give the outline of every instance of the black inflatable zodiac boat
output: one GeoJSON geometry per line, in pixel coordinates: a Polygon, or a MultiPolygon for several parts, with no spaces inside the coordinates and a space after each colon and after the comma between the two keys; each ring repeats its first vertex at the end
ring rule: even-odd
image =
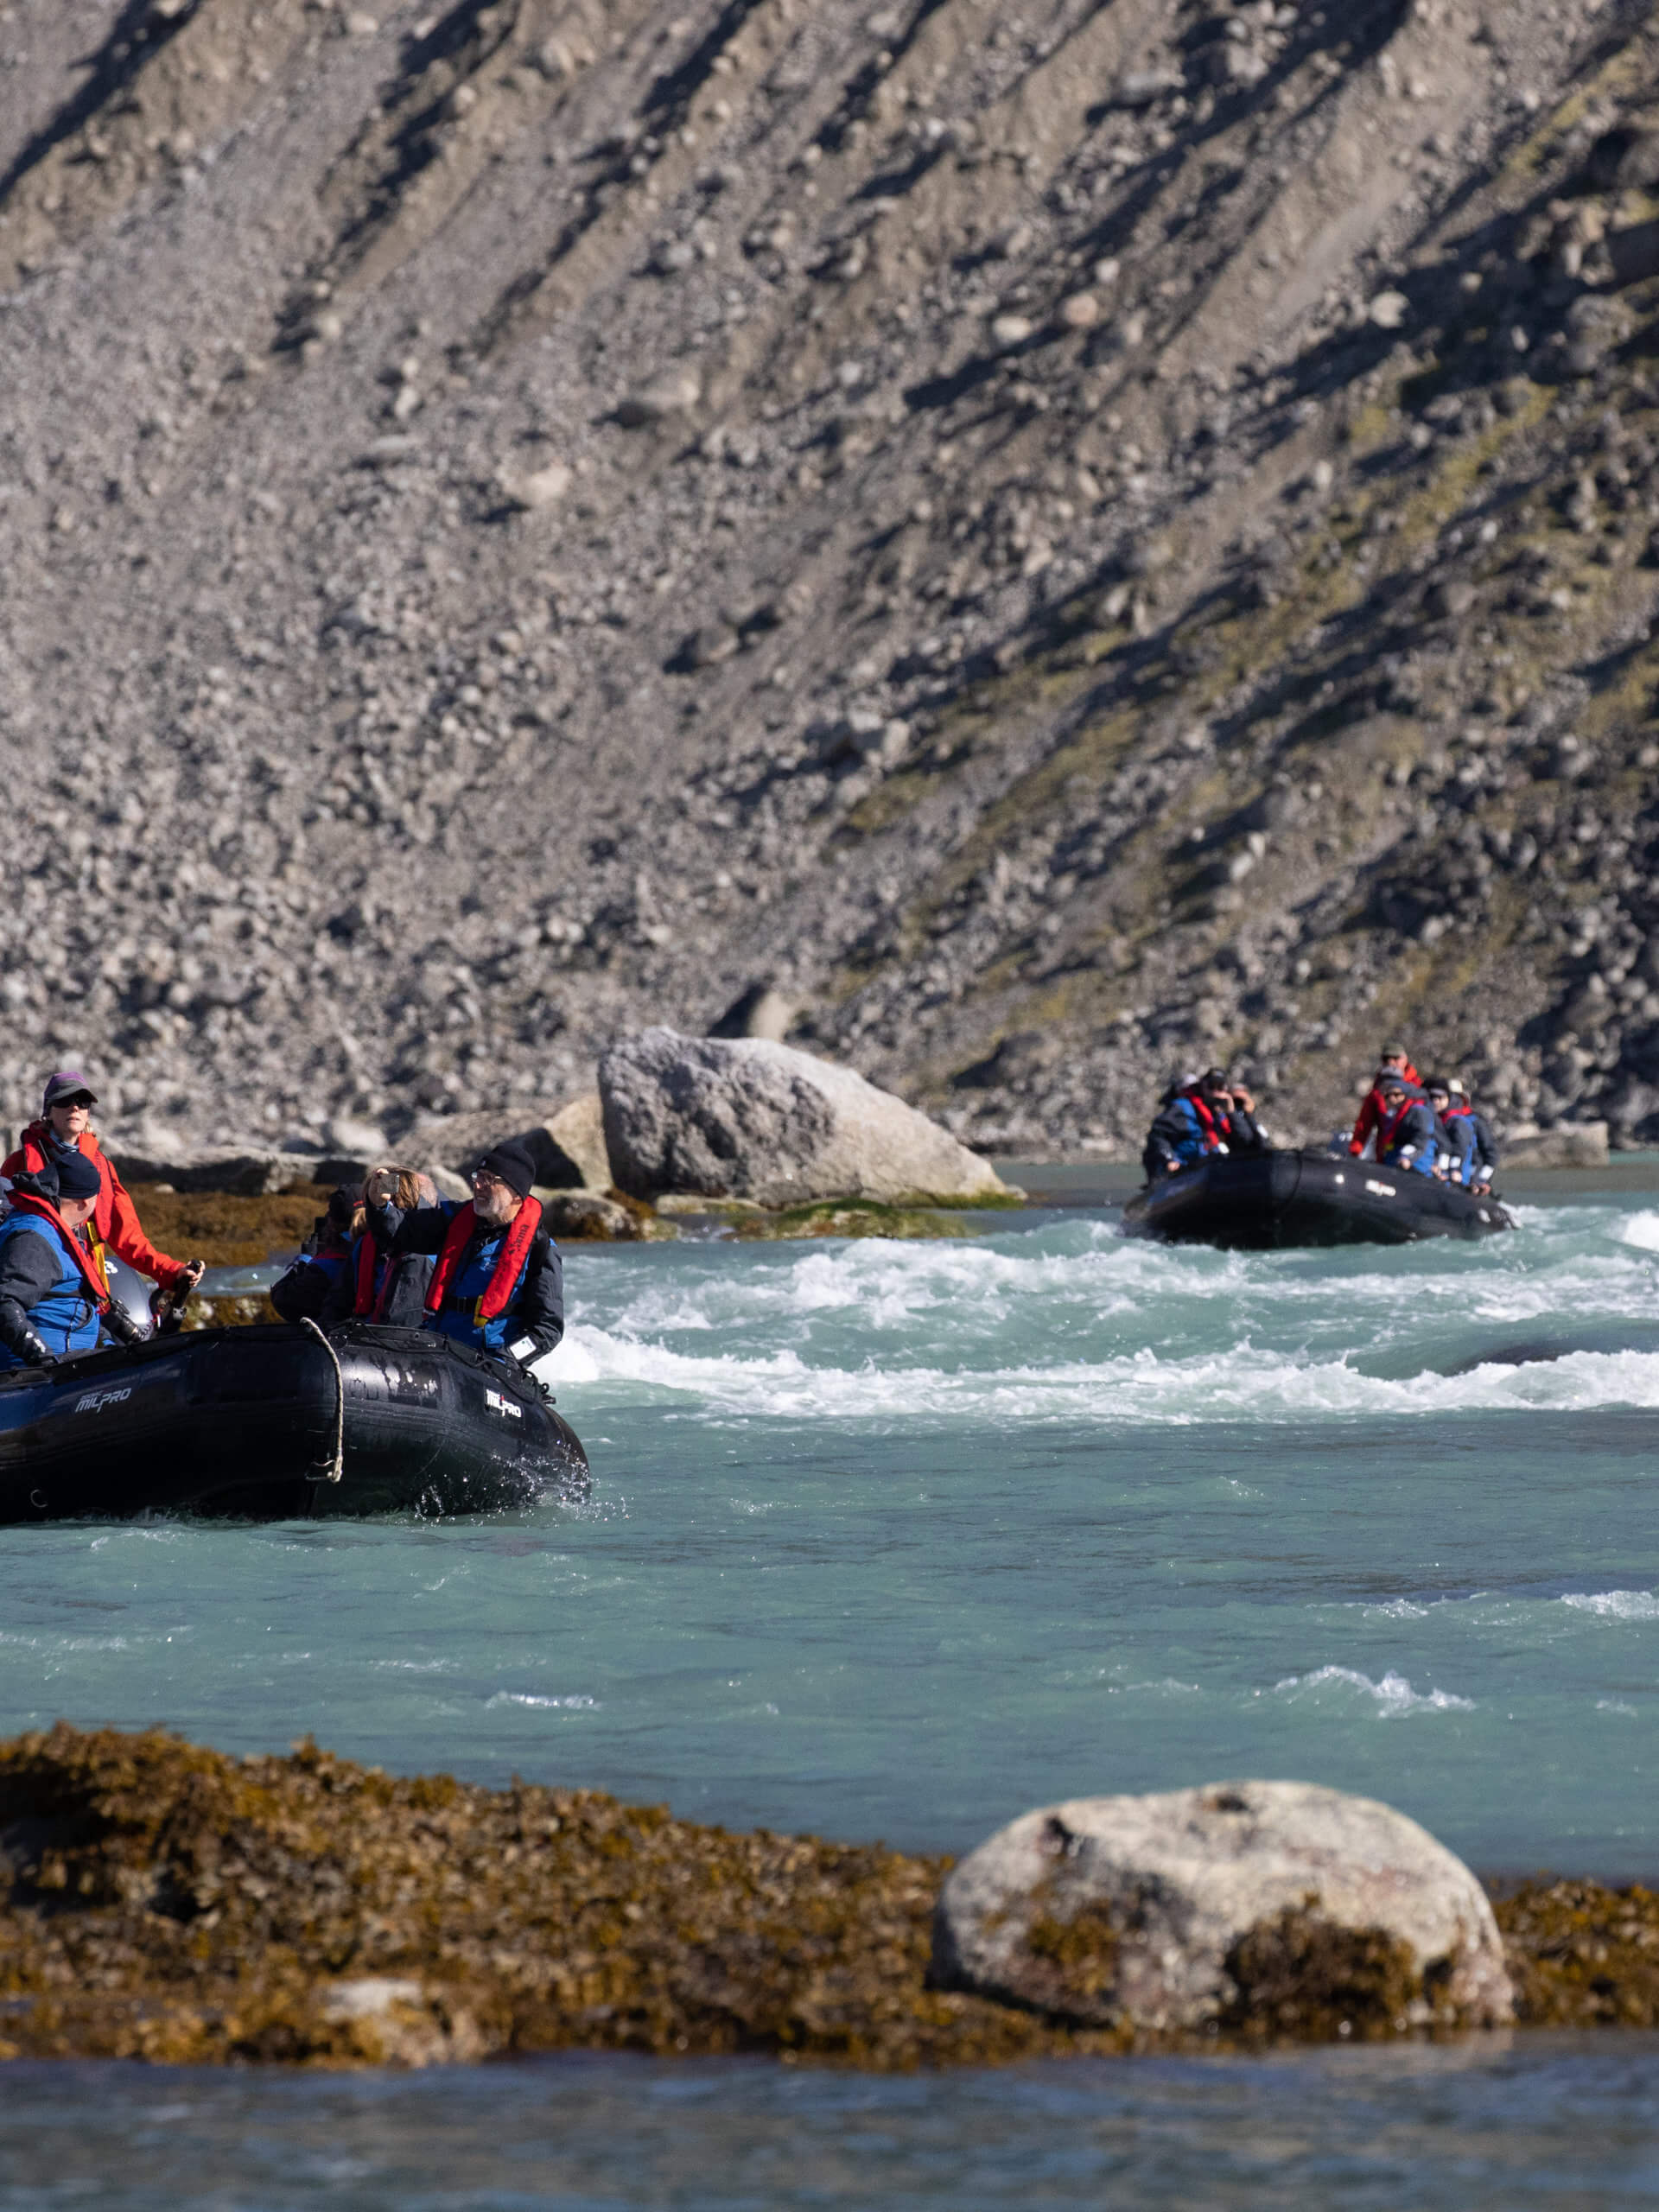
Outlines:
{"type": "Polygon", "coordinates": [[[318,1331],[276,1324],[181,1332],[0,1377],[0,1525],[72,1517],[128,1518],[148,1511],[256,1519],[354,1516],[384,1512],[466,1513],[527,1503],[544,1496],[585,1497],[590,1476],[583,1446],[535,1382],[432,1333],[352,1322],[327,1338],[318,1331]]]}
{"type": "Polygon", "coordinates": [[[1361,1242],[1399,1243],[1432,1236],[1479,1237],[1515,1227],[1512,1218],[1497,1201],[1423,1175],[1387,1168],[1348,1156],[1288,1150],[1214,1157],[1141,1190],[1124,1205],[1124,1227],[1130,1235],[1241,1249],[1331,1246],[1361,1242]]]}

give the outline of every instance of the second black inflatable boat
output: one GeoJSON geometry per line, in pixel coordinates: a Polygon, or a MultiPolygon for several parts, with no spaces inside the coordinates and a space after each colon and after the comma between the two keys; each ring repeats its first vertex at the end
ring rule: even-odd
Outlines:
{"type": "Polygon", "coordinates": [[[0,1525],[74,1517],[125,1518],[152,1512],[257,1519],[353,1516],[387,1512],[466,1513],[587,1495],[590,1473],[582,1444],[534,1381],[429,1332],[353,1323],[330,1336],[283,1324],[187,1332],[0,1377],[0,1525]]]}
{"type": "Polygon", "coordinates": [[[1355,1243],[1400,1243],[1432,1236],[1479,1237],[1515,1227],[1512,1218],[1497,1201],[1417,1173],[1379,1167],[1376,1163],[1317,1152],[1278,1151],[1214,1157],[1141,1191],[1124,1205],[1124,1225],[1128,1234],[1238,1249],[1332,1246],[1355,1243]]]}

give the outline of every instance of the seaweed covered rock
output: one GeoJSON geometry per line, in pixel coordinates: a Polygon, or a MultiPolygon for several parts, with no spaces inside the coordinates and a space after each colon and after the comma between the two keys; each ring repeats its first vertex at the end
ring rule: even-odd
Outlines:
{"type": "Polygon", "coordinates": [[[238,2060],[414,2064],[571,2046],[699,2054],[753,2050],[892,2068],[1118,2046],[1109,2037],[1062,2035],[1017,2011],[925,1988],[929,1919],[947,1861],[764,1832],[730,1834],[595,1793],[518,1784],[494,1792],[442,1776],[399,1779],[302,1745],[292,1757],[231,1758],[159,1733],[81,1732],[62,1725],[0,1744],[0,2056],[143,2057],[177,2063],[238,2060]]]}
{"type": "Polygon", "coordinates": [[[1508,1949],[1519,2019],[1529,2025],[1579,2028],[1622,2026],[1659,2029],[1659,1893],[1640,1884],[1617,1891],[1594,1881],[1561,1880],[1529,1884],[1498,1901],[1496,1916],[1508,1949]]]}
{"type": "Polygon", "coordinates": [[[981,1202],[1008,1195],[993,1168],[923,1115],[852,1071],[767,1039],[689,1039],[667,1027],[652,1027],[617,1044],[599,1065],[605,1136],[617,1187],[640,1198],[670,1192],[745,1198],[769,1205],[798,1205],[817,1198],[858,1197],[891,1204],[933,1200],[981,1202]]]}
{"type": "Polygon", "coordinates": [[[1491,1904],[1472,1874],[1418,1824],[1381,1803],[1311,1784],[1242,1781],[1154,1796],[1084,1799],[1029,1813],[991,1837],[957,1866],[944,1886],[935,1923],[933,1978],[939,1986],[967,1989],[1080,2024],[1165,2032],[1211,2029],[1248,2039],[1391,2035],[1424,2025],[1489,2025],[1513,2017],[1513,1995],[1491,1904]]]}

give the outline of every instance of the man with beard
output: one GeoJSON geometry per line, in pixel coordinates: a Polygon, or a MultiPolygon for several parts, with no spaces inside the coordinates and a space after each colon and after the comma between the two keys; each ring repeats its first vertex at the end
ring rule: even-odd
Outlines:
{"type": "Polygon", "coordinates": [[[437,1255],[425,1300],[425,1327],[518,1366],[526,1366],[560,1343],[563,1331],[562,1262],[556,1247],[542,1224],[541,1203],[530,1194],[535,1169],[527,1148],[509,1141],[488,1153],[471,1177],[474,1198],[464,1204],[445,1201],[406,1211],[385,1200],[369,1207],[370,1224],[379,1251],[391,1256],[428,1252],[437,1255]]]}

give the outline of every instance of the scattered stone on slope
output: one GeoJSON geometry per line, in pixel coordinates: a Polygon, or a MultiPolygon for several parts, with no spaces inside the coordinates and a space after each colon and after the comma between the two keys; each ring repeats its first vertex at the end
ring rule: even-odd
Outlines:
{"type": "Polygon", "coordinates": [[[1490,1902],[1469,1870],[1414,1821],[1381,1803],[1308,1783],[1239,1782],[1147,1796],[1081,1799],[1022,1815],[961,1861],[944,1885],[936,1920],[932,1974],[938,1986],[970,1990],[1085,2024],[1168,2031],[1225,2026],[1234,2031],[1383,2037],[1417,2024],[1493,2025],[1513,2017],[1512,1992],[1490,1902]]]}
{"type": "Polygon", "coordinates": [[[1071,0],[1034,35],[945,0],[877,67],[861,0],[731,23],[621,0],[602,41],[530,8],[464,10],[424,39],[318,37],[346,12],[203,0],[88,48],[71,11],[37,7],[0,44],[20,165],[0,189],[9,442],[0,454],[0,728],[31,854],[5,915],[0,1084],[17,1105],[60,1053],[98,1057],[109,1127],[199,1116],[299,1150],[340,1112],[384,1126],[574,1091],[607,1040],[670,1009],[699,1029],[759,971],[787,975],[811,1008],[813,1044],[891,1084],[938,1083],[1036,1021],[1060,1033],[1057,1063],[949,1096],[964,1135],[1132,1154],[1162,1082],[1196,1053],[1225,1056],[1269,1091],[1286,1134],[1325,1127],[1385,1021],[1474,1081],[1500,1123],[1607,1118],[1619,1143],[1659,1139],[1659,1015],[1625,957],[1654,927],[1659,752],[1651,739],[1659,414],[1643,277],[1659,267],[1659,228],[1642,205],[1659,79],[1635,16],[1521,0],[1473,21],[1456,8],[1143,10],[1141,30],[1071,0]],[[1191,833],[1227,817],[1274,774],[1316,798],[1260,852],[1191,833]],[[555,451],[569,480],[543,512],[503,486],[555,451]],[[1571,1040],[1555,1020],[1595,957],[1608,991],[1571,1040]],[[1592,671],[1560,728],[1537,720],[1566,668],[1592,671]],[[685,683],[664,673],[702,631],[721,645],[685,683]],[[1201,885],[1197,853],[1249,872],[1201,885]],[[1000,316],[1030,327],[1006,355],[990,334],[1000,316]]]}
{"type": "Polygon", "coordinates": [[[836,1197],[861,1197],[891,1203],[983,1200],[1007,1195],[995,1170],[925,1116],[855,1073],[771,1040],[689,1039],[660,1027],[622,1041],[601,1058],[600,1078],[608,1158],[619,1188],[641,1198],[668,1192],[745,1198],[773,1206],[836,1197]]]}

